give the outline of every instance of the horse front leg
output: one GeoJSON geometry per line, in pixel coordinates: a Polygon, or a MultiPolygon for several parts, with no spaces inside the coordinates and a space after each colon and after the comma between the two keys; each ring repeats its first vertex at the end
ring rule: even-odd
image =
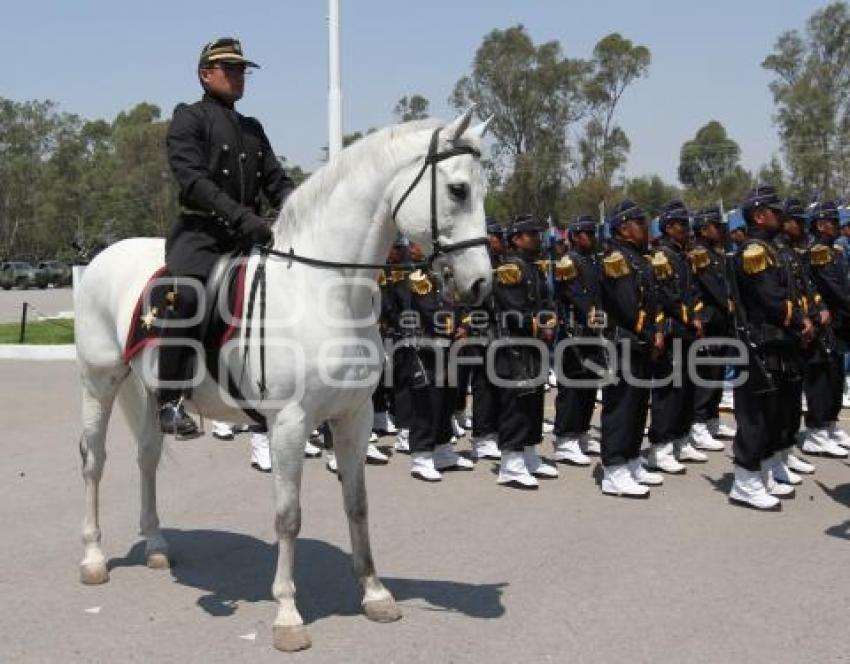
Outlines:
{"type": "Polygon", "coordinates": [[[300,490],[302,475],[304,441],[309,433],[304,412],[293,408],[279,414],[270,430],[270,439],[272,470],[274,476],[276,509],[275,525],[279,546],[278,564],[272,592],[278,603],[278,611],[273,626],[273,642],[276,649],[291,652],[307,649],[311,646],[311,640],[295,603],[294,562],[295,546],[301,523],[300,490]]]}
{"type": "Polygon", "coordinates": [[[365,478],[365,462],[372,417],[371,401],[367,401],[354,414],[331,423],[345,510],[349,525],[352,548],[354,570],[363,591],[362,606],[367,617],[376,622],[387,623],[400,619],[402,614],[393,597],[377,576],[371,549],[368,524],[368,505],[365,478]]]}

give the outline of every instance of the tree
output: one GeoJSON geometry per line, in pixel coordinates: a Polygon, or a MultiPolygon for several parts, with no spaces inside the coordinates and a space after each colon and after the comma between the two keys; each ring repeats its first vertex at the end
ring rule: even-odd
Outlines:
{"type": "Polygon", "coordinates": [[[845,190],[850,184],[850,9],[845,2],[834,2],[812,14],[807,22],[804,34],[797,30],[786,32],[779,37],[771,54],[761,64],[775,75],[770,87],[777,108],[774,118],[778,128],[785,158],[795,186],[807,192],[832,196],[845,190]]]}
{"type": "Polygon", "coordinates": [[[530,211],[543,216],[553,211],[561,189],[569,156],[567,133],[569,126],[583,116],[587,109],[583,88],[589,65],[585,60],[565,58],[557,41],[535,45],[521,24],[504,30],[494,30],[485,36],[474,57],[471,73],[457,81],[450,101],[460,111],[475,103],[477,115],[482,119],[493,116],[489,131],[494,139],[492,163],[501,180],[512,193],[514,210],[530,211]]]}
{"type": "Polygon", "coordinates": [[[427,118],[429,114],[430,101],[420,94],[414,94],[409,97],[405,95],[397,102],[393,112],[400,122],[405,122],[427,118]]]}
{"type": "Polygon", "coordinates": [[[592,109],[591,118],[585,128],[585,138],[582,142],[582,168],[585,176],[600,176],[609,183],[614,172],[623,165],[630,146],[624,130],[612,123],[622,96],[632,83],[648,74],[652,54],[647,47],[635,44],[618,33],[611,33],[595,44],[591,66],[591,74],[585,85],[585,95],[592,109]]]}
{"type": "Polygon", "coordinates": [[[665,203],[673,199],[682,197],[682,192],[676,187],[664,182],[662,178],[657,175],[641,177],[628,180],[624,188],[624,194],[634,201],[651,215],[657,214],[665,203]]]}
{"type": "Polygon", "coordinates": [[[687,188],[688,202],[695,205],[714,203],[720,200],[738,200],[746,191],[751,179],[749,175],[740,165],[740,148],[736,142],[730,138],[722,124],[716,121],[711,121],[698,130],[693,139],[683,144],[680,153],[680,162],[678,172],[680,182],[687,188]]]}

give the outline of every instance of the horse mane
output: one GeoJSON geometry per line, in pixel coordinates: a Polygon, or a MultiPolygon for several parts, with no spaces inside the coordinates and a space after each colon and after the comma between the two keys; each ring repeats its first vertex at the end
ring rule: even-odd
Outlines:
{"type": "Polygon", "coordinates": [[[289,233],[297,232],[305,221],[316,217],[335,188],[347,178],[353,177],[374,180],[379,172],[385,171],[388,161],[396,161],[399,155],[410,143],[412,138],[427,129],[432,130],[444,124],[433,117],[388,127],[366,135],[341,151],[316,171],[289,196],[281,212],[278,222],[281,231],[289,233]]]}

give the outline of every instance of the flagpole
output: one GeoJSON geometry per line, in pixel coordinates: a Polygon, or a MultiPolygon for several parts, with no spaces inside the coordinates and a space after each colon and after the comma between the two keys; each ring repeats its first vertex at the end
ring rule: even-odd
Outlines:
{"type": "Polygon", "coordinates": [[[342,105],[340,51],[340,23],[339,0],[329,0],[328,28],[329,32],[328,39],[329,67],[328,90],[328,158],[333,158],[342,148],[342,105]]]}

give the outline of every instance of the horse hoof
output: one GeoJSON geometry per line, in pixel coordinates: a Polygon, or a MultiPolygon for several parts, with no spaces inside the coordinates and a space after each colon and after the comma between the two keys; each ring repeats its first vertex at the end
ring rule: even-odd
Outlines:
{"type": "Polygon", "coordinates": [[[148,554],[146,560],[146,564],[148,568],[158,570],[165,570],[170,569],[171,565],[167,554],[163,552],[153,552],[148,554]]]}
{"type": "Polygon", "coordinates": [[[389,623],[401,619],[402,613],[393,598],[377,600],[364,602],[363,607],[366,615],[369,620],[380,623],[389,623]]]}
{"type": "Polygon", "coordinates": [[[100,564],[96,565],[81,565],[80,570],[80,582],[86,585],[99,585],[108,582],[109,578],[109,574],[105,564],[100,564]]]}
{"type": "Polygon", "coordinates": [[[307,631],[303,625],[290,626],[276,625],[273,628],[273,644],[276,649],[286,652],[295,652],[311,648],[311,640],[307,631]]]}

